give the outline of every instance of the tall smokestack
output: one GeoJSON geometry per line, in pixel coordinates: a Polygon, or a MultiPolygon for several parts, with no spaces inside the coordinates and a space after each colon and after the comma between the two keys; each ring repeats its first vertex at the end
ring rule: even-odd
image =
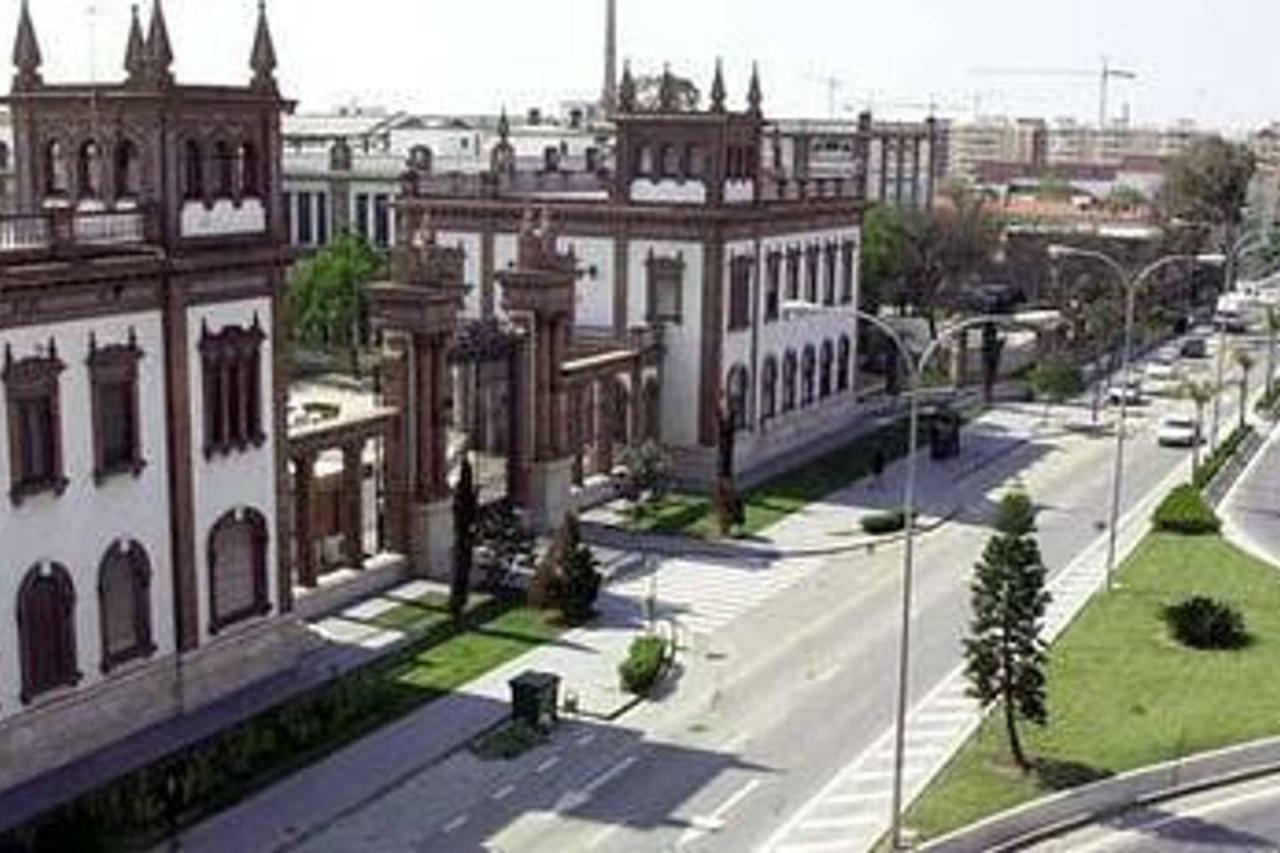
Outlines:
{"type": "Polygon", "coordinates": [[[606,0],[605,47],[605,53],[604,84],[602,92],[601,105],[606,115],[612,115],[617,105],[617,27],[616,0],[606,0]]]}

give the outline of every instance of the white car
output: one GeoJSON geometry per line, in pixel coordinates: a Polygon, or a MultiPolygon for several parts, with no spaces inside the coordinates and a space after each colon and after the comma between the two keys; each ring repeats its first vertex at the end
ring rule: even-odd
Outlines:
{"type": "Polygon", "coordinates": [[[1198,425],[1193,418],[1182,416],[1168,416],[1161,421],[1157,430],[1157,441],[1160,446],[1173,447],[1192,447],[1200,443],[1200,433],[1198,425]]]}
{"type": "Polygon", "coordinates": [[[1131,406],[1143,404],[1142,385],[1140,380],[1131,380],[1127,387],[1122,384],[1114,384],[1109,387],[1107,393],[1108,402],[1112,405],[1119,405],[1123,403],[1131,406]]]}

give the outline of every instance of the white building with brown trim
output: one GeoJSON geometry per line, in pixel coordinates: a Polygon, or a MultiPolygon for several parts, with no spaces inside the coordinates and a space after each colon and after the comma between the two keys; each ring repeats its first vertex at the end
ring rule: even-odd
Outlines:
{"type": "Polygon", "coordinates": [[[265,18],[259,18],[248,86],[191,86],[175,83],[164,14],[157,0],[146,36],[135,14],[125,56],[126,80],[115,84],[45,83],[35,26],[24,1],[14,53],[17,70],[8,99],[14,134],[16,213],[0,217],[0,615],[0,789],[64,764],[150,724],[207,702],[291,662],[289,552],[283,532],[285,468],[281,298],[287,252],[280,209],[280,113],[290,107],[276,87],[274,51],[265,18]]]}

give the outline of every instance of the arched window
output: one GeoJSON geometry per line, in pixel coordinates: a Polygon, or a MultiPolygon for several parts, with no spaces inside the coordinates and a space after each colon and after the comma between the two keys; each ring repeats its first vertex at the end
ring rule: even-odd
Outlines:
{"type": "Polygon", "coordinates": [[[680,178],[683,174],[680,149],[674,145],[668,144],[662,147],[661,152],[661,160],[662,176],[669,178],[680,178]]]}
{"type": "Polygon", "coordinates": [[[224,141],[215,142],[213,150],[215,165],[215,198],[229,198],[234,196],[235,190],[234,180],[235,166],[234,157],[231,147],[224,141]]]}
{"type": "Polygon", "coordinates": [[[209,537],[208,550],[211,632],[215,633],[235,623],[268,613],[270,609],[267,587],[268,528],[264,516],[252,509],[239,509],[226,514],[214,526],[209,537]]]}
{"type": "Polygon", "coordinates": [[[100,162],[100,150],[95,140],[88,140],[81,145],[77,153],[76,170],[76,175],[79,197],[85,199],[96,199],[101,197],[100,162]]]}
{"type": "Polygon", "coordinates": [[[766,358],[762,368],[761,407],[761,420],[762,424],[767,422],[776,416],[777,410],[777,396],[778,366],[776,358],[772,355],[766,358]]]}
{"type": "Polygon", "coordinates": [[[735,429],[742,430],[747,427],[748,419],[749,379],[747,369],[741,365],[736,365],[730,369],[727,380],[727,394],[729,409],[735,429]]]}
{"type": "Polygon", "coordinates": [[[429,146],[423,145],[416,145],[411,148],[410,157],[412,168],[423,173],[431,173],[433,166],[433,151],[429,146]]]}
{"type": "Polygon", "coordinates": [[[801,371],[801,407],[807,407],[813,404],[815,397],[816,352],[813,345],[806,345],[803,352],[801,371]]]}
{"type": "Polygon", "coordinates": [[[69,184],[65,151],[60,141],[52,140],[46,146],[44,152],[44,162],[45,196],[65,197],[69,191],[69,184]]]}
{"type": "Polygon", "coordinates": [[[102,645],[102,671],[106,673],[125,662],[150,655],[155,649],[152,640],[150,612],[150,564],[144,548],[138,542],[118,542],[109,549],[101,563],[98,588],[102,645]]]}
{"type": "Polygon", "coordinates": [[[195,140],[188,140],[183,147],[182,173],[183,177],[182,191],[185,200],[198,200],[203,198],[205,193],[203,156],[201,146],[195,140]]]}
{"type": "Polygon", "coordinates": [[[823,400],[832,394],[832,379],[834,355],[834,348],[831,340],[826,340],[822,343],[821,350],[819,373],[819,396],[823,400]]]}
{"type": "Polygon", "coordinates": [[[261,193],[261,163],[256,146],[251,143],[247,142],[240,145],[238,158],[239,164],[239,182],[242,197],[253,198],[259,197],[261,193]]]}
{"type": "Polygon", "coordinates": [[[783,365],[783,390],[782,409],[784,413],[793,411],[796,407],[797,399],[797,358],[794,350],[788,350],[785,355],[783,365]]]}
{"type": "Polygon", "coordinates": [[[704,156],[701,147],[695,143],[691,143],[686,146],[685,155],[685,176],[693,178],[699,178],[703,176],[705,170],[704,165],[704,156]]]}
{"type": "Polygon", "coordinates": [[[25,704],[45,693],[61,688],[75,686],[81,678],[77,665],[74,620],[75,594],[70,575],[62,565],[45,563],[34,567],[28,572],[19,589],[17,614],[21,651],[22,685],[21,699],[25,704]]]}
{"type": "Polygon", "coordinates": [[[653,177],[655,173],[654,154],[653,148],[647,144],[639,148],[636,155],[636,172],[637,176],[653,177]]]}
{"type": "Polygon", "coordinates": [[[115,149],[114,166],[114,179],[116,198],[136,198],[139,194],[138,156],[136,146],[129,139],[123,139],[118,142],[115,149]]]}
{"type": "Polygon", "coordinates": [[[839,393],[850,390],[851,365],[851,339],[846,335],[842,335],[839,340],[837,352],[836,389],[839,393]]]}

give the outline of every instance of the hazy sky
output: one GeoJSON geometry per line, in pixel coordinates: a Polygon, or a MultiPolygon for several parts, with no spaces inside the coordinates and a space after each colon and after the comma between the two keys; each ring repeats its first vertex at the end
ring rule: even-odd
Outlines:
{"type": "MultiPolygon", "coordinates": [[[[972,115],[977,101],[983,112],[1097,118],[1097,78],[1061,76],[983,76],[975,68],[1099,69],[1104,55],[1140,78],[1113,84],[1113,116],[1127,103],[1135,121],[1188,119],[1237,129],[1280,119],[1280,71],[1274,58],[1280,27],[1280,3],[1275,0],[685,0],[619,0],[619,50],[638,70],[659,69],[665,60],[706,88],[716,55],[724,56],[731,98],[741,102],[752,58],[760,62],[767,110],[773,115],[826,116],[829,90],[819,78],[838,77],[837,108],[858,109],[870,100],[878,112],[919,113],[906,105],[938,101],[946,114],[972,115]]],[[[307,110],[323,110],[351,100],[426,111],[473,112],[555,105],[564,97],[595,97],[602,82],[603,0],[270,0],[268,7],[280,60],[283,89],[307,110]]],[[[129,0],[30,0],[50,79],[120,77],[129,0]]],[[[229,82],[245,78],[257,0],[165,0],[180,79],[193,82],[229,82]]],[[[0,0],[0,36],[11,39],[20,0],[0,0]]]]}

